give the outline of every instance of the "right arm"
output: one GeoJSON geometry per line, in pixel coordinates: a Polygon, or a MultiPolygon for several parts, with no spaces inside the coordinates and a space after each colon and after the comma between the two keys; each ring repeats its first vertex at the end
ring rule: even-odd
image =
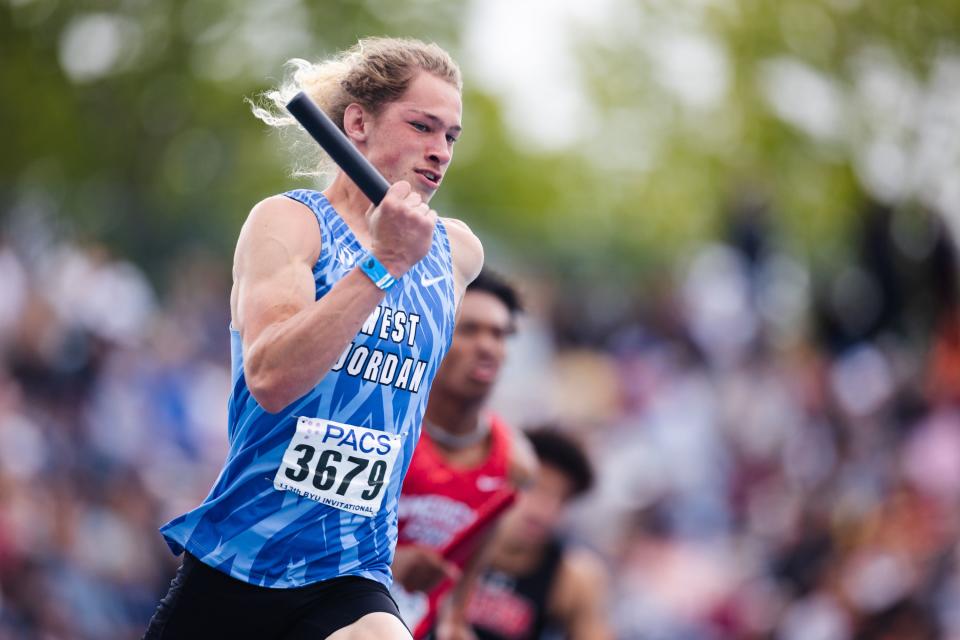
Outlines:
{"type": "Polygon", "coordinates": [[[438,551],[424,545],[414,543],[397,545],[391,569],[396,582],[409,592],[421,592],[428,593],[438,586],[446,578],[455,581],[461,577],[461,571],[455,564],[444,559],[438,551]]]}
{"type": "MultiPolygon", "coordinates": [[[[320,253],[320,233],[315,217],[307,207],[284,196],[274,196],[256,205],[240,233],[234,263],[234,288],[232,296],[232,322],[242,338],[245,376],[248,388],[255,399],[268,412],[278,412],[314,387],[330,369],[370,314],[385,296],[359,268],[355,268],[339,281],[319,300],[315,300],[315,284],[311,270],[320,253]]],[[[392,186],[380,206],[368,214],[372,239],[371,250],[395,278],[399,278],[429,250],[436,215],[405,182],[392,186]]]]}

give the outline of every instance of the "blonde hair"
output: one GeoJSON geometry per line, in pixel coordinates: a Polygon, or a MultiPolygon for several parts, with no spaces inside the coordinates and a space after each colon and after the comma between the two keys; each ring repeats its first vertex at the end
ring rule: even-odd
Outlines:
{"type": "Polygon", "coordinates": [[[260,104],[250,101],[254,116],[283,132],[292,126],[298,134],[292,144],[295,157],[308,159],[294,168],[294,175],[322,177],[331,175],[335,167],[330,159],[285,110],[285,104],[301,90],[312,98],[342,131],[345,110],[350,103],[357,103],[374,114],[379,113],[386,104],[397,100],[404,94],[415,75],[421,71],[426,71],[462,90],[462,80],[459,67],[449,54],[437,44],[402,38],[371,37],[362,39],[350,48],[327,60],[315,63],[293,58],[286,64],[292,71],[280,86],[260,95],[260,104]]]}

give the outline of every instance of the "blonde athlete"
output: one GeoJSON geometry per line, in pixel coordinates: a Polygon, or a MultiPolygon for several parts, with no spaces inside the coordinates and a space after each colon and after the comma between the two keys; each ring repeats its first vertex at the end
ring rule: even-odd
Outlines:
{"type": "MultiPolygon", "coordinates": [[[[397,505],[402,481],[417,442],[432,380],[452,340],[456,306],[482,265],[482,245],[462,222],[441,218],[427,205],[445,177],[461,127],[461,78],[455,62],[438,46],[411,40],[368,38],[333,59],[313,66],[301,62],[293,84],[270,95],[278,106],[300,89],[314,99],[393,186],[376,209],[346,176],[338,173],[325,191],[297,190],[265,199],[254,207],[241,231],[235,255],[232,310],[233,388],[229,403],[229,455],[218,479],[202,505],[161,527],[173,552],[185,554],[183,564],[149,625],[147,638],[268,638],[397,639],[410,637],[387,590],[397,535],[397,505]]],[[[275,125],[288,123],[261,110],[257,113],[275,125]]]]}

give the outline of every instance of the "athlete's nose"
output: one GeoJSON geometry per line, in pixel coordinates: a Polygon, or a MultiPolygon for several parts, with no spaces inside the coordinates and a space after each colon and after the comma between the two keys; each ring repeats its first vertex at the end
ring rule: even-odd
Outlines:
{"type": "Polygon", "coordinates": [[[447,165],[450,161],[452,157],[452,149],[448,146],[445,134],[438,137],[431,138],[431,146],[428,150],[427,156],[430,161],[436,163],[441,166],[447,165]]]}
{"type": "Polygon", "coordinates": [[[477,351],[482,357],[494,358],[499,354],[500,350],[501,342],[492,332],[486,331],[480,331],[477,337],[477,351]]]}

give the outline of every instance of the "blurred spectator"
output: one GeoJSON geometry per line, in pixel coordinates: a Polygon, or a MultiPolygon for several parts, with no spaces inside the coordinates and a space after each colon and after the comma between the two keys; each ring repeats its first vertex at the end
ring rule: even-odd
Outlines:
{"type": "Polygon", "coordinates": [[[50,252],[42,262],[27,263],[14,247],[0,242],[0,281],[4,302],[0,316],[0,348],[4,354],[0,371],[0,638],[94,639],[139,637],[173,569],[155,530],[159,521],[200,497],[225,450],[222,401],[229,379],[224,360],[212,361],[191,332],[176,333],[169,325],[189,322],[184,315],[169,317],[157,307],[153,289],[134,265],[111,258],[103,248],[65,244],[50,252]],[[209,436],[214,424],[218,437],[209,436]]]}
{"type": "MultiPolygon", "coordinates": [[[[524,354],[503,372],[509,383],[492,403],[513,421],[549,420],[578,424],[597,472],[597,489],[567,515],[570,531],[603,553],[612,568],[613,621],[618,638],[829,640],[960,638],[960,403],[960,321],[954,248],[930,215],[904,221],[902,212],[872,206],[865,215],[859,253],[828,277],[814,272],[774,242],[765,203],[747,199],[724,241],[702,245],[644,291],[624,291],[616,304],[577,310],[592,293],[611,300],[609,291],[569,293],[543,277],[529,281],[536,301],[516,349],[524,354]]],[[[112,256],[102,247],[62,243],[47,251],[26,251],[0,236],[0,615],[0,640],[138,638],[174,569],[156,527],[203,497],[226,452],[224,397],[228,394],[227,309],[229,278],[199,252],[187,256],[161,299],[137,267],[112,256]]]]}

